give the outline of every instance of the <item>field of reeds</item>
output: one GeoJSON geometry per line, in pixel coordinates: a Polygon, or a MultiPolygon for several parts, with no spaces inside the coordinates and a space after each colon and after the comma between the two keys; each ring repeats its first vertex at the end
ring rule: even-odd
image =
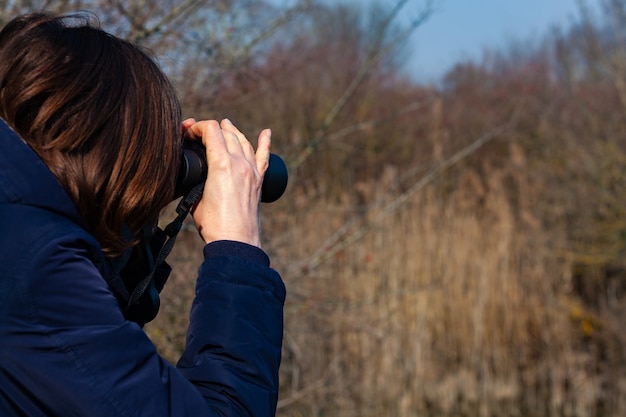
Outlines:
{"type": "MultiPolygon", "coordinates": [[[[365,227],[369,231],[349,246],[328,248],[328,253],[319,253],[329,238],[358,213],[348,204],[302,198],[302,206],[286,214],[279,207],[268,209],[273,230],[265,232],[276,268],[283,273],[288,290],[279,416],[588,416],[617,415],[626,408],[624,362],[624,326],[619,316],[607,318],[583,302],[575,291],[573,258],[566,253],[566,233],[547,232],[530,207],[514,207],[507,197],[512,185],[530,194],[524,158],[517,154],[516,163],[489,172],[487,184],[470,170],[464,170],[455,189],[443,192],[439,180],[424,187],[404,202],[403,206],[370,225],[365,218],[347,233],[351,236],[365,227]],[[324,259],[311,259],[312,253],[324,259]]],[[[194,283],[191,265],[199,262],[200,242],[195,232],[185,232],[171,260],[177,272],[170,283],[159,320],[148,329],[155,341],[174,362],[180,351],[185,328],[181,315],[182,306],[188,306],[194,283]]],[[[388,194],[386,184],[373,184],[383,212],[398,196],[388,194]]],[[[532,206],[529,195],[518,197],[532,206]]],[[[613,295],[622,304],[621,292],[613,295]]],[[[379,213],[366,213],[373,218],[379,213]]]]}

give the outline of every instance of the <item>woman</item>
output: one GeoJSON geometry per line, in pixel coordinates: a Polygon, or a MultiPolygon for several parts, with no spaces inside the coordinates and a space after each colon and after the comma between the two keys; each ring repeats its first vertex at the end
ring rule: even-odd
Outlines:
{"type": "Polygon", "coordinates": [[[262,177],[269,162],[270,130],[260,133],[257,152],[231,122],[181,120],[179,103],[171,85],[151,59],[141,50],[96,28],[85,19],[36,14],[17,17],[0,31],[0,327],[0,416],[151,416],[274,415],[276,407],[285,291],[279,275],[269,267],[269,259],[260,247],[258,207],[262,177]],[[206,244],[188,330],[187,347],[175,368],[159,356],[139,325],[125,319],[117,296],[102,271],[123,267],[126,253],[139,242],[143,226],[155,222],[161,209],[172,200],[182,145],[181,125],[187,139],[201,141],[206,146],[209,169],[203,195],[193,211],[193,219],[206,244]]]}

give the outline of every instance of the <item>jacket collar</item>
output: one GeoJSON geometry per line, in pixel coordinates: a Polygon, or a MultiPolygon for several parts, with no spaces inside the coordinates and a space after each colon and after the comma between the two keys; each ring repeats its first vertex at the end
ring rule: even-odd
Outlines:
{"type": "Polygon", "coordinates": [[[12,203],[38,207],[56,212],[69,218],[77,223],[81,223],[80,216],[74,204],[54,175],[32,149],[9,127],[4,120],[0,119],[0,204],[12,203]]]}

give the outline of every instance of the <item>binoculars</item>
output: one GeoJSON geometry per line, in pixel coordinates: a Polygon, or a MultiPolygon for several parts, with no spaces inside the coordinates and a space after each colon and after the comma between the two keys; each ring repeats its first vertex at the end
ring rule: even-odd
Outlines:
{"type": "MultiPolygon", "coordinates": [[[[177,178],[175,196],[176,198],[187,195],[196,185],[205,183],[208,170],[208,164],[206,158],[206,151],[204,146],[198,142],[183,140],[183,149],[179,171],[177,178]]],[[[272,153],[269,158],[269,165],[263,179],[261,194],[261,202],[270,203],[279,199],[285,191],[288,180],[288,174],[286,165],[280,156],[272,153]]]]}

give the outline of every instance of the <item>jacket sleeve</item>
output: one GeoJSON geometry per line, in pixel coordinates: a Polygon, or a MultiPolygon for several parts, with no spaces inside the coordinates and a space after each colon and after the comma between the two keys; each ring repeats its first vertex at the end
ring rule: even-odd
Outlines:
{"type": "Polygon", "coordinates": [[[198,388],[217,415],[240,416],[275,416],[278,391],[278,370],[280,362],[283,325],[282,308],[285,297],[285,288],[279,276],[269,268],[269,260],[262,250],[255,247],[234,242],[214,242],[204,248],[205,260],[201,268],[196,288],[196,295],[192,308],[186,349],[178,364],[179,371],[198,388]]]}
{"type": "Polygon", "coordinates": [[[281,278],[264,261],[258,262],[264,257],[248,248],[232,255],[218,251],[216,256],[209,248],[205,249],[206,258],[200,269],[186,348],[177,369],[158,355],[154,346],[139,326],[124,319],[114,296],[87,254],[83,244],[75,240],[59,239],[48,241],[46,236],[38,236],[45,243],[18,272],[24,279],[17,280],[2,314],[11,317],[5,322],[0,349],[3,363],[0,378],[5,382],[0,389],[0,409],[11,410],[9,415],[54,416],[78,415],[93,416],[274,416],[277,398],[278,370],[282,337],[282,310],[285,293],[281,278]]]}

